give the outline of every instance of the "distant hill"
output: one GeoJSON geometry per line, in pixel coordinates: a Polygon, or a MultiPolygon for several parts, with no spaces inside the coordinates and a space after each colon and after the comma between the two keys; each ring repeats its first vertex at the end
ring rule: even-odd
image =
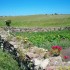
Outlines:
{"type": "Polygon", "coordinates": [[[49,27],[62,26],[62,27],[65,26],[70,26],[70,14],[68,15],[39,15],[25,16],[8,16],[2,17],[1,15],[0,20],[0,26],[5,26],[5,22],[3,21],[10,19],[12,21],[11,26],[18,27],[49,27]]]}

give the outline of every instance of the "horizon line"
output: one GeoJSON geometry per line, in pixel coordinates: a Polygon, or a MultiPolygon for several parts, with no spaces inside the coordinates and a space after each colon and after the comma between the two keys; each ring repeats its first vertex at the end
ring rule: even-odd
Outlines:
{"type": "Polygon", "coordinates": [[[47,14],[36,14],[24,15],[0,15],[0,17],[4,17],[11,16],[29,16],[40,15],[70,15],[69,13],[60,13],[62,14],[56,13],[49,14],[45,13],[47,14]]]}

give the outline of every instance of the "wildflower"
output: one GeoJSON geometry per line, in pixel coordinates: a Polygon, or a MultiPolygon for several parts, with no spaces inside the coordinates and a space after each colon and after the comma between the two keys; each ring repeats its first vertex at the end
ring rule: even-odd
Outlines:
{"type": "Polygon", "coordinates": [[[52,52],[52,53],[55,57],[55,55],[59,55],[61,50],[62,50],[62,47],[60,46],[52,46],[52,50],[51,48],[52,52]]]}
{"type": "Polygon", "coordinates": [[[28,38],[26,36],[24,39],[24,43],[27,43],[28,42],[28,38]]]}
{"type": "Polygon", "coordinates": [[[68,59],[70,57],[68,56],[64,56],[64,59],[68,59]]]}
{"type": "Polygon", "coordinates": [[[52,46],[52,48],[53,50],[58,49],[60,52],[62,49],[62,47],[60,46],[52,46]]]}

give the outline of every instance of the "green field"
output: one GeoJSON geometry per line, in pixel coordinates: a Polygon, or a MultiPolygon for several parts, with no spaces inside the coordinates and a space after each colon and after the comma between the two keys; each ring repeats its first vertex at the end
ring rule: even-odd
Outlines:
{"type": "Polygon", "coordinates": [[[60,31],[46,32],[27,32],[23,33],[19,32],[13,33],[17,36],[20,36],[24,38],[27,37],[29,40],[30,41],[35,45],[39,47],[46,48],[46,49],[50,49],[52,47],[50,46],[57,45],[64,47],[62,48],[66,48],[70,47],[70,31],[66,30],[62,30],[64,31],[60,31]]]}
{"type": "Polygon", "coordinates": [[[61,27],[66,26],[70,26],[70,14],[68,15],[39,15],[25,16],[10,16],[0,17],[0,26],[5,26],[5,20],[6,20],[10,19],[12,22],[11,26],[16,27],[53,27],[58,26],[56,27],[61,26],[61,27]]]}

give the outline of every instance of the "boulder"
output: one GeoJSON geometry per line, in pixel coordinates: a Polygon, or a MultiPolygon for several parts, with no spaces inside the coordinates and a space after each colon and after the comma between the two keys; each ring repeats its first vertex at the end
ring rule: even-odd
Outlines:
{"type": "Polygon", "coordinates": [[[50,61],[48,58],[44,60],[43,60],[40,65],[43,70],[46,68],[50,61]]]}
{"type": "Polygon", "coordinates": [[[49,59],[50,61],[49,66],[57,66],[62,65],[62,60],[61,56],[57,56],[59,57],[50,57],[49,59]]]}
{"type": "Polygon", "coordinates": [[[39,57],[39,55],[37,54],[35,54],[31,52],[27,52],[26,55],[27,56],[31,59],[39,57]]]}

